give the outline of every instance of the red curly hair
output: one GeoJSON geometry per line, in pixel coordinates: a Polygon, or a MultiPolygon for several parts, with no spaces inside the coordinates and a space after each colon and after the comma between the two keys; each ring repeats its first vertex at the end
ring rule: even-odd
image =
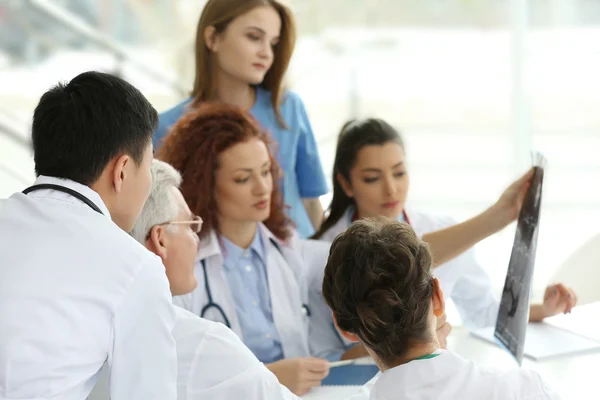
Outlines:
{"type": "Polygon", "coordinates": [[[219,154],[237,144],[245,142],[252,138],[257,138],[263,141],[269,150],[273,183],[269,218],[263,223],[278,239],[285,240],[290,236],[291,221],[284,211],[283,197],[279,187],[281,170],[273,154],[274,143],[269,134],[264,131],[256,120],[240,108],[224,104],[205,103],[181,117],[166,137],[156,157],[170,164],[182,174],[181,191],[192,212],[202,218],[204,222],[199,236],[202,240],[214,229],[216,233],[220,234],[218,223],[218,210],[214,196],[215,188],[215,172],[219,166],[219,154]]]}

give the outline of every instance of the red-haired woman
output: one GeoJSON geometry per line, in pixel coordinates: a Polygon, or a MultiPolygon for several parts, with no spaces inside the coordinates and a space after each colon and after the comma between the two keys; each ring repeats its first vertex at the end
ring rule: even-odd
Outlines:
{"type": "Polygon", "coordinates": [[[278,186],[280,169],[271,150],[272,141],[255,120],[241,109],[223,104],[206,104],[184,116],[174,127],[158,154],[160,159],[169,163],[181,172],[183,179],[181,190],[192,212],[203,219],[204,224],[200,234],[201,244],[194,269],[199,286],[190,294],[176,297],[174,303],[204,318],[224,323],[237,333],[258,358],[279,378],[280,382],[299,395],[318,385],[328,373],[328,361],[310,357],[308,333],[310,313],[308,302],[308,288],[320,284],[329,246],[325,243],[300,240],[295,234],[291,222],[285,214],[282,196],[278,186]]]}

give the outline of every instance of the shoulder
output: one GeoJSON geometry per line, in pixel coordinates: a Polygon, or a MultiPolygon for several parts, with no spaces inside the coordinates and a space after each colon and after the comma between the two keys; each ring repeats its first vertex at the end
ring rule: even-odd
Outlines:
{"type": "Polygon", "coordinates": [[[133,281],[139,276],[144,275],[148,279],[156,278],[162,284],[164,280],[164,267],[160,258],[151,252],[125,232],[118,228],[113,230],[110,235],[105,235],[102,248],[111,248],[110,257],[114,259],[115,272],[127,275],[133,281]]]}
{"type": "Polygon", "coordinates": [[[351,216],[350,214],[354,212],[354,207],[349,207],[343,214],[339,220],[337,221],[322,234],[319,240],[326,241],[331,243],[340,234],[347,230],[351,223],[351,216]]]}
{"type": "MultiPolygon", "coordinates": [[[[303,117],[306,112],[304,103],[300,95],[293,91],[284,89],[279,100],[279,109],[282,115],[288,123],[290,119],[294,120],[299,118],[299,116],[303,117]]],[[[272,100],[272,92],[259,86],[257,90],[259,106],[263,109],[268,109],[273,111],[272,100]]]]}
{"type": "Polygon", "coordinates": [[[345,215],[337,223],[328,229],[323,233],[319,239],[325,241],[332,243],[338,235],[346,231],[349,226],[349,222],[345,220],[345,215]]]}
{"type": "Polygon", "coordinates": [[[212,380],[224,381],[229,376],[233,376],[248,368],[258,365],[261,363],[242,342],[239,337],[222,323],[206,320],[179,307],[175,306],[176,321],[173,333],[177,348],[179,368],[178,372],[182,378],[187,375],[189,380],[203,380],[207,383],[212,380]],[[219,364],[229,366],[227,371],[221,371],[224,376],[218,376],[217,370],[213,371],[213,377],[207,376],[208,370],[206,366],[219,364]]]}
{"type": "Polygon", "coordinates": [[[105,245],[110,243],[111,248],[119,251],[116,254],[112,252],[116,257],[138,260],[154,264],[156,263],[160,263],[160,259],[141,244],[126,232],[121,229],[113,223],[109,230],[104,232],[105,240],[105,245]]]}
{"type": "Polygon", "coordinates": [[[549,400],[558,398],[555,392],[552,391],[545,383],[537,372],[524,369],[515,369],[506,372],[500,373],[502,379],[503,387],[508,391],[507,398],[523,399],[547,399],[549,400]]]}
{"type": "Polygon", "coordinates": [[[161,121],[166,120],[171,120],[175,119],[176,120],[185,112],[187,107],[191,104],[193,98],[187,98],[187,99],[164,111],[159,114],[159,118],[161,121]]]}
{"type": "Polygon", "coordinates": [[[304,102],[298,93],[290,90],[287,90],[282,93],[280,105],[280,108],[282,115],[286,121],[289,120],[293,123],[297,123],[302,122],[308,120],[308,116],[304,102]]]}
{"type": "Polygon", "coordinates": [[[283,106],[295,108],[300,108],[304,109],[304,103],[301,97],[297,92],[290,90],[286,90],[282,94],[281,101],[282,108],[283,106]]]}
{"type": "Polygon", "coordinates": [[[179,119],[187,110],[192,100],[190,97],[169,109],[164,111],[159,114],[159,124],[157,130],[158,133],[165,133],[170,127],[176,123],[179,119]]]}
{"type": "Polygon", "coordinates": [[[209,331],[215,327],[218,323],[201,318],[195,314],[177,305],[174,306],[176,321],[173,331],[173,336],[176,341],[180,341],[190,339],[195,343],[199,345],[203,339],[204,335],[209,331]]]}
{"type": "Polygon", "coordinates": [[[407,206],[406,211],[410,224],[419,236],[433,231],[443,229],[456,224],[457,220],[451,216],[421,211],[408,207],[407,206]]]}

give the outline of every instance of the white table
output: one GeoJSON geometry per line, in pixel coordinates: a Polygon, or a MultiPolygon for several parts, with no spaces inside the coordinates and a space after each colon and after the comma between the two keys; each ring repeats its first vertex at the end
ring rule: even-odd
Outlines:
{"type": "MultiPolygon", "coordinates": [[[[599,398],[598,391],[599,376],[597,370],[600,365],[600,352],[554,358],[536,362],[526,358],[523,362],[523,368],[534,370],[539,373],[560,396],[564,400],[574,400],[599,398]]],[[[448,349],[453,351],[466,358],[475,361],[478,365],[504,369],[517,368],[516,361],[506,352],[495,345],[474,337],[465,329],[461,327],[455,327],[448,339],[448,349]]],[[[333,391],[331,389],[317,388],[302,398],[306,400],[342,400],[357,392],[358,388],[353,389],[343,388],[333,391]],[[324,390],[328,390],[325,394],[324,390]]]]}

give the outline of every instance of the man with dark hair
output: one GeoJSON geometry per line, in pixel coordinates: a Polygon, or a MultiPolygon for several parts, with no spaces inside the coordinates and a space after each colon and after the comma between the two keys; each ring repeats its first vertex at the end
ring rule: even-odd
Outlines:
{"type": "Polygon", "coordinates": [[[67,83],[57,85],[42,96],[33,116],[32,135],[37,180],[34,185],[6,199],[0,211],[0,398],[55,399],[83,399],[88,396],[104,363],[110,368],[110,392],[112,400],[130,399],[176,399],[176,352],[172,333],[174,315],[168,281],[160,260],[127,234],[133,227],[151,189],[152,135],[157,123],[157,113],[144,96],[130,84],[114,76],[95,72],[85,72],[67,83]]]}

